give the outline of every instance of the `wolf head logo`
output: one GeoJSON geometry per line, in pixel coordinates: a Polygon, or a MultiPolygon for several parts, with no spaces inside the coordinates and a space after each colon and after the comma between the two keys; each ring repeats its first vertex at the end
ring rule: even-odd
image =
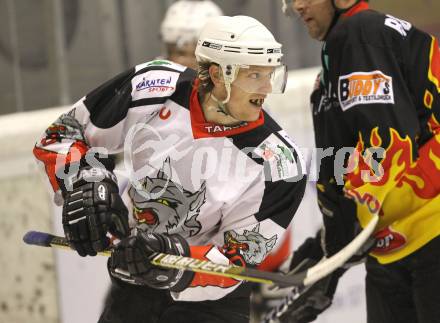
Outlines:
{"type": "Polygon", "coordinates": [[[273,248],[275,244],[277,239],[277,235],[272,236],[271,238],[267,239],[259,233],[259,223],[250,231],[246,230],[245,229],[242,235],[241,235],[234,231],[227,231],[225,234],[225,247],[229,249],[237,249],[244,259],[246,263],[251,264],[259,264],[263,261],[265,257],[273,248]]]}
{"type": "Polygon", "coordinates": [[[54,122],[46,129],[46,134],[45,138],[42,142],[43,146],[56,142],[60,142],[65,139],[77,141],[82,141],[86,142],[85,138],[83,134],[83,128],[80,124],[75,118],[75,108],[66,114],[63,114],[54,122]]]}
{"type": "Polygon", "coordinates": [[[163,192],[158,198],[152,199],[147,199],[145,194],[141,194],[133,187],[130,188],[129,193],[134,205],[134,216],[137,222],[137,228],[147,232],[165,233],[172,234],[178,233],[184,237],[190,237],[196,235],[201,229],[201,225],[197,218],[200,212],[200,208],[205,202],[206,185],[204,181],[199,190],[195,192],[191,192],[185,189],[180,185],[170,180],[172,172],[169,156],[164,162],[162,167],[158,172],[156,178],[145,177],[142,182],[142,188],[151,196],[156,196],[156,193],[163,192]]]}

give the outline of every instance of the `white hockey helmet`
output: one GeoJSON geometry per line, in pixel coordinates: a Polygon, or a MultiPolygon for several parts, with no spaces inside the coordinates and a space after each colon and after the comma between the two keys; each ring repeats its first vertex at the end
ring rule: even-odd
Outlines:
{"type": "MultiPolygon", "coordinates": [[[[225,103],[229,100],[231,84],[236,78],[240,68],[248,68],[251,66],[270,66],[275,68],[271,75],[271,93],[280,93],[284,92],[287,74],[285,65],[283,65],[281,60],[283,55],[281,49],[282,45],[276,41],[273,35],[264,25],[254,18],[246,16],[221,16],[209,19],[203,28],[198,41],[195,53],[198,62],[213,62],[219,65],[223,72],[223,76],[227,92],[227,98],[222,102],[225,103]]],[[[250,90],[246,92],[253,92],[250,90]]]]}
{"type": "Polygon", "coordinates": [[[209,18],[222,15],[222,11],[216,4],[209,0],[199,1],[194,1],[180,0],[170,5],[161,24],[160,32],[163,42],[168,43],[175,44],[179,47],[187,43],[196,43],[201,30],[204,25],[209,18]]]}

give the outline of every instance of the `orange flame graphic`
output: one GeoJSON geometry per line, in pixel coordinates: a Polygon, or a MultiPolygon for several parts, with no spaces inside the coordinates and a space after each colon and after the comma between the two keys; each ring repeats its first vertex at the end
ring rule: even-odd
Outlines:
{"type": "Polygon", "coordinates": [[[430,128],[434,133],[434,137],[422,146],[419,150],[419,158],[414,166],[409,168],[407,172],[399,184],[406,183],[411,186],[415,194],[419,197],[425,199],[431,199],[439,194],[440,172],[440,125],[433,115],[429,121],[430,128]]]}
{"type": "MultiPolygon", "coordinates": [[[[439,191],[439,186],[435,183],[440,183],[440,123],[432,116],[429,125],[435,136],[419,149],[419,155],[417,161],[414,161],[412,155],[412,143],[409,137],[402,138],[395,129],[390,128],[390,141],[388,147],[384,147],[385,151],[385,155],[380,164],[383,169],[383,173],[374,172],[372,166],[373,158],[364,151],[365,145],[361,136],[356,147],[358,154],[354,154],[349,162],[356,166],[353,172],[346,175],[346,187],[351,188],[357,188],[369,182],[372,186],[387,186],[390,190],[394,187],[398,188],[405,184],[409,185],[416,196],[422,199],[431,199],[438,195],[439,191]]],[[[380,147],[383,141],[376,126],[371,132],[369,142],[369,147],[375,148],[380,147]]]]}
{"type": "MultiPolygon", "coordinates": [[[[409,137],[402,138],[395,129],[390,128],[390,141],[388,147],[384,147],[385,151],[384,157],[380,163],[384,171],[380,172],[378,170],[374,171],[373,164],[374,160],[372,155],[367,152],[369,151],[364,149],[365,145],[361,135],[356,148],[357,154],[353,154],[349,162],[351,166],[356,165],[353,172],[346,176],[346,186],[350,188],[356,188],[361,186],[368,182],[375,186],[396,185],[404,172],[413,164],[412,155],[412,143],[409,137]]],[[[378,126],[371,131],[368,147],[377,148],[381,147],[383,141],[378,131],[378,126]]]]}
{"type": "Polygon", "coordinates": [[[428,72],[428,79],[436,86],[438,91],[440,92],[440,52],[438,40],[436,38],[432,37],[430,52],[430,62],[428,72]]]}

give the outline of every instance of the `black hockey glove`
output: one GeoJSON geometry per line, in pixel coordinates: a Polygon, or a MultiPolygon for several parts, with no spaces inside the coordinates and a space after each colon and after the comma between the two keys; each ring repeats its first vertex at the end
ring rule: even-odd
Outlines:
{"type": "Polygon", "coordinates": [[[62,221],[65,234],[71,246],[82,256],[90,255],[95,256],[97,252],[106,249],[109,245],[111,240],[105,235],[109,232],[120,239],[127,236],[129,232],[128,221],[128,211],[121,198],[114,174],[104,168],[93,168],[89,166],[80,169],[77,176],[72,179],[72,190],[63,189],[64,202],[62,216],[62,221]]]}
{"type": "Polygon", "coordinates": [[[362,229],[357,218],[357,210],[356,203],[351,199],[344,196],[342,192],[337,191],[337,186],[327,182],[325,183],[319,183],[317,186],[318,205],[323,215],[324,228],[322,234],[322,247],[327,258],[335,254],[353,240],[362,229]]]}
{"type": "MultiPolygon", "coordinates": [[[[331,305],[339,279],[346,270],[341,268],[330,274],[319,281],[308,287],[302,292],[298,298],[294,300],[287,310],[280,318],[280,322],[301,323],[313,322],[317,317],[331,305]]],[[[323,252],[321,248],[319,231],[315,238],[308,238],[295,252],[290,267],[291,270],[289,274],[299,273],[312,267],[320,261],[323,256],[323,252]]]]}
{"type": "Polygon", "coordinates": [[[163,253],[175,255],[190,256],[190,249],[186,240],[178,234],[171,235],[150,233],[139,231],[136,235],[124,239],[118,244],[113,252],[108,264],[110,274],[114,277],[133,284],[147,285],[152,288],[159,289],[168,289],[174,292],[179,292],[188,287],[194,276],[193,272],[174,269],[165,269],[151,264],[150,262],[156,253],[163,253]]]}

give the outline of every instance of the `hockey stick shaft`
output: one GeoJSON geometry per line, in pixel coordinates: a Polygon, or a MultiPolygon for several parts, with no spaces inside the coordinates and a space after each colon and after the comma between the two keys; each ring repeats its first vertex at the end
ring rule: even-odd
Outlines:
{"type": "Polygon", "coordinates": [[[349,244],[336,254],[328,259],[324,259],[308,270],[302,286],[295,286],[291,292],[282,300],[280,304],[276,306],[264,316],[262,323],[274,323],[279,322],[279,318],[286,313],[293,302],[298,298],[312,285],[326,276],[330,274],[338,268],[343,266],[365,243],[372,234],[379,220],[378,214],[373,216],[373,217],[367,225],[356,238],[352,240],[349,244]]]}
{"type": "MultiPolygon", "coordinates": [[[[296,277],[289,277],[275,273],[262,271],[255,269],[242,267],[233,265],[219,264],[207,260],[203,260],[187,257],[164,254],[165,253],[157,253],[151,261],[152,264],[158,266],[166,268],[181,269],[196,272],[221,276],[235,279],[267,284],[276,284],[282,286],[293,286],[302,284],[302,276],[296,277]]],[[[57,236],[47,233],[35,231],[29,231],[24,235],[23,239],[26,244],[48,247],[60,248],[72,251],[66,238],[57,236]]],[[[111,249],[97,253],[106,257],[111,255],[111,249]]]]}
{"type": "Polygon", "coordinates": [[[345,264],[365,243],[373,233],[379,220],[379,216],[375,214],[370,221],[365,227],[352,241],[336,254],[329,258],[325,259],[314,266],[307,271],[307,275],[304,281],[304,285],[307,286],[311,285],[320,280],[334,271],[345,264]]]}
{"type": "MultiPolygon", "coordinates": [[[[281,287],[287,287],[298,286],[296,287],[308,286],[321,279],[343,265],[365,242],[370,236],[374,230],[378,221],[377,214],[355,239],[339,252],[330,258],[303,272],[289,276],[277,273],[262,271],[256,269],[237,266],[230,264],[219,264],[207,260],[203,260],[187,257],[171,255],[160,253],[156,254],[151,261],[153,265],[167,268],[188,270],[195,272],[221,276],[241,280],[259,283],[270,284],[275,284],[281,287]]],[[[62,248],[71,250],[66,238],[52,235],[47,233],[33,231],[29,231],[23,238],[24,242],[28,244],[49,247],[62,248]]],[[[99,253],[100,255],[111,256],[111,250],[107,250],[99,253]]]]}

